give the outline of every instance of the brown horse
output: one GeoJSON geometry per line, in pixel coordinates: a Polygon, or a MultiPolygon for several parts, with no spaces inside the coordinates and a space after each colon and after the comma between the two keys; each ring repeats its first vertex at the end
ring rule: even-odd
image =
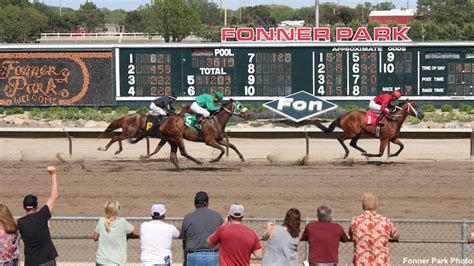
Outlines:
{"type": "Polygon", "coordinates": [[[103,138],[113,131],[120,128],[122,129],[122,133],[117,136],[113,136],[109,142],[105,147],[99,147],[98,150],[103,151],[107,151],[110,146],[115,142],[119,141],[119,149],[115,153],[115,155],[119,154],[123,149],[122,145],[122,141],[134,137],[139,133],[145,131],[146,125],[147,115],[139,113],[132,114],[126,115],[122,117],[111,122],[105,130],[98,138],[103,138]]]}
{"type": "Polygon", "coordinates": [[[171,117],[164,121],[160,126],[160,131],[162,135],[162,139],[153,153],[152,154],[142,157],[146,159],[159,152],[166,142],[169,142],[171,148],[170,159],[175,166],[179,171],[178,159],[176,154],[179,147],[181,155],[194,162],[199,165],[203,163],[187,153],[184,144],[184,139],[196,142],[203,142],[212,147],[220,150],[221,152],[216,158],[210,161],[211,163],[219,161],[225,152],[225,149],[221,146],[227,146],[234,150],[242,161],[245,161],[243,156],[235,146],[224,139],[225,127],[230,118],[234,115],[237,115],[246,119],[248,115],[247,109],[239,102],[232,99],[227,103],[211,118],[203,122],[202,129],[202,135],[200,135],[198,131],[188,128],[184,123],[184,117],[182,116],[171,117]]]}
{"type": "Polygon", "coordinates": [[[422,119],[423,119],[424,115],[420,108],[420,111],[414,102],[409,101],[402,103],[395,107],[396,110],[386,119],[384,126],[380,128],[379,138],[380,140],[380,148],[378,154],[369,154],[363,149],[356,144],[362,133],[365,133],[376,138],[376,127],[372,125],[366,125],[366,112],[360,111],[352,111],[339,117],[328,126],[330,127],[326,127],[319,122],[316,122],[316,126],[326,133],[332,133],[337,125],[339,127],[344,131],[342,135],[338,137],[338,140],[345,150],[345,154],[344,158],[347,158],[349,151],[343,140],[351,139],[350,146],[360,151],[365,157],[381,157],[389,141],[398,145],[399,145],[399,150],[393,154],[389,154],[389,157],[398,156],[404,147],[403,143],[399,140],[398,136],[402,125],[408,115],[422,119]]]}

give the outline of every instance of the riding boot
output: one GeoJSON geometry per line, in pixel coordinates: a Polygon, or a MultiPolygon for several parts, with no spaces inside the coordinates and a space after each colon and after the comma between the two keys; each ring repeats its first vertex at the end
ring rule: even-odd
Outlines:
{"type": "Polygon", "coordinates": [[[196,119],[195,125],[194,125],[196,129],[201,130],[202,130],[202,124],[205,118],[203,115],[199,114],[197,114],[196,119]]]}
{"type": "Polygon", "coordinates": [[[384,126],[384,123],[382,122],[381,121],[384,116],[384,113],[380,113],[376,121],[376,125],[382,127],[384,126]]]}

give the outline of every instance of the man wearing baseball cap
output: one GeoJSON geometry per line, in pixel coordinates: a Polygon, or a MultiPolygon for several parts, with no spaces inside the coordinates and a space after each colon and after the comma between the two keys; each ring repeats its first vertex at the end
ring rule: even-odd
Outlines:
{"type": "Polygon", "coordinates": [[[219,249],[219,266],[236,265],[250,265],[250,259],[261,260],[263,256],[263,251],[257,235],[253,230],[242,224],[242,220],[244,216],[244,206],[238,203],[230,205],[229,214],[224,225],[220,226],[217,231],[208,238],[207,242],[210,247],[214,247],[218,244],[220,244],[219,249]]]}
{"type": "Polygon", "coordinates": [[[37,208],[38,202],[36,196],[30,194],[25,197],[23,201],[23,207],[26,211],[26,215],[18,220],[19,231],[24,243],[25,262],[25,266],[52,266],[56,265],[55,259],[58,255],[51,238],[48,222],[51,217],[58,196],[58,192],[56,168],[50,165],[47,169],[51,177],[51,193],[45,205],[38,211],[37,208]]]}
{"type": "Polygon", "coordinates": [[[209,202],[209,198],[207,192],[201,191],[196,193],[194,203],[196,209],[184,217],[180,233],[180,238],[183,239],[183,244],[185,265],[190,266],[201,265],[214,266],[218,266],[218,251],[217,247],[210,248],[207,244],[207,238],[213,233],[222,225],[224,221],[220,214],[208,208],[209,202]]]}
{"type": "Polygon", "coordinates": [[[142,265],[172,265],[172,255],[171,248],[173,239],[177,239],[179,235],[177,228],[173,225],[164,222],[166,210],[165,204],[153,204],[150,211],[152,221],[144,222],[140,228],[140,234],[141,254],[140,259],[142,265]]]}

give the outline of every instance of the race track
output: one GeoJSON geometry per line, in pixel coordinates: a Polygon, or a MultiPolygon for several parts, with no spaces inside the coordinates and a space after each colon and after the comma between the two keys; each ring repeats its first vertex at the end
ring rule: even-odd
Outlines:
{"type": "MultiPolygon", "coordinates": [[[[304,153],[304,140],[261,140],[237,139],[233,140],[248,160],[242,164],[231,151],[231,157],[215,164],[208,164],[208,160],[218,154],[201,144],[187,143],[189,152],[206,162],[202,167],[180,158],[183,171],[177,173],[167,158],[169,149],[165,146],[164,153],[149,161],[140,161],[137,156],[145,151],[144,142],[137,146],[125,145],[123,154],[114,157],[115,146],[108,152],[96,151],[97,146],[105,144],[106,140],[74,139],[73,158],[67,157],[67,141],[59,139],[0,139],[1,159],[0,175],[3,184],[0,189],[1,202],[8,205],[15,215],[22,215],[21,203],[24,195],[35,192],[44,203],[49,192],[49,177],[45,169],[48,164],[58,164],[60,196],[54,216],[101,216],[104,201],[113,198],[122,202],[121,216],[147,216],[151,203],[164,202],[168,209],[167,215],[171,217],[182,217],[193,208],[194,193],[202,189],[210,193],[210,206],[224,215],[230,203],[239,202],[246,206],[247,217],[282,217],[288,208],[295,207],[300,209],[304,217],[315,217],[315,209],[320,204],[329,204],[334,208],[334,218],[349,218],[361,212],[359,197],[363,192],[372,191],[380,196],[379,212],[397,219],[418,218],[441,219],[474,219],[472,210],[474,179],[473,162],[469,160],[468,140],[404,140],[406,147],[400,158],[385,160],[387,158],[366,160],[352,151],[352,159],[344,161],[336,159],[343,154],[336,140],[311,140],[310,159],[301,166],[304,153]]],[[[377,149],[378,142],[363,139],[360,143],[372,151],[377,149]]]]}

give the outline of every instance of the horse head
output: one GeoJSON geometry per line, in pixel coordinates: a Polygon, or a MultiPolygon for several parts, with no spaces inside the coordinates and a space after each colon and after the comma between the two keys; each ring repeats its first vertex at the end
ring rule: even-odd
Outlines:
{"type": "Polygon", "coordinates": [[[420,119],[421,121],[424,117],[424,114],[421,108],[417,108],[419,107],[412,101],[408,99],[407,100],[407,101],[403,103],[401,103],[401,109],[409,115],[420,119]]]}
{"type": "Polygon", "coordinates": [[[247,119],[249,116],[248,108],[244,107],[240,102],[231,98],[228,102],[223,105],[223,109],[230,113],[230,114],[239,116],[245,119],[247,119]]]}

